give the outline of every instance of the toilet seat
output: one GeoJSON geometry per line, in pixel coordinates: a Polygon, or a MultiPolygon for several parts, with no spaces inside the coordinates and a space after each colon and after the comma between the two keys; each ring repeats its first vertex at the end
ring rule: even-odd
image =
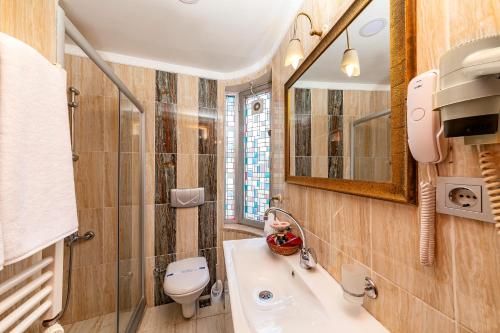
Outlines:
{"type": "Polygon", "coordinates": [[[167,295],[183,295],[192,293],[204,289],[210,280],[207,262],[204,257],[195,257],[177,261],[169,264],[167,268],[163,284],[164,290],[167,295]]]}

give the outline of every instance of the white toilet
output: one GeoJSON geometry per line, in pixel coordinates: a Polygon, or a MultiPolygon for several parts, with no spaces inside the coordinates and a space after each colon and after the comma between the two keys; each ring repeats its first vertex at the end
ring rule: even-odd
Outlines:
{"type": "Polygon", "coordinates": [[[165,294],[172,298],[177,303],[182,305],[182,313],[185,318],[190,318],[196,313],[196,302],[197,300],[208,283],[210,278],[206,259],[203,257],[195,257],[177,261],[169,264],[167,267],[163,285],[165,294]]]}

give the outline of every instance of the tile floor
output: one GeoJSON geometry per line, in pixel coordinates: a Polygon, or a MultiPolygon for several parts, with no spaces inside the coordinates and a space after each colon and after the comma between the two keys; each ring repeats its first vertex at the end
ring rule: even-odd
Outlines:
{"type": "Polygon", "coordinates": [[[141,325],[138,332],[141,333],[234,333],[233,328],[231,313],[225,310],[223,304],[202,308],[197,310],[197,314],[192,319],[183,319],[181,307],[175,303],[165,305],[159,306],[146,309],[141,325]]]}
{"type": "MultiPolygon", "coordinates": [[[[155,307],[146,308],[143,318],[138,331],[140,333],[234,333],[228,297],[226,295],[226,301],[203,308],[198,308],[195,316],[190,319],[185,319],[182,315],[181,306],[175,303],[168,304],[155,307]]],[[[116,333],[115,313],[93,318],[87,320],[64,326],[65,333],[116,333]]]]}

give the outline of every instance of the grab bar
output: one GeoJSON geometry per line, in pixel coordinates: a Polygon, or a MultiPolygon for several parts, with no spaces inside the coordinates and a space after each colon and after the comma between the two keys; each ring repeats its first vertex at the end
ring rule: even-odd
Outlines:
{"type": "Polygon", "coordinates": [[[70,96],[70,101],[68,105],[70,109],[70,119],[71,123],[70,125],[71,135],[71,139],[72,157],[73,161],[78,161],[79,157],[75,152],[75,112],[79,105],[77,101],[76,100],[76,96],[80,95],[80,94],[79,90],[73,87],[69,87],[70,96]]]}

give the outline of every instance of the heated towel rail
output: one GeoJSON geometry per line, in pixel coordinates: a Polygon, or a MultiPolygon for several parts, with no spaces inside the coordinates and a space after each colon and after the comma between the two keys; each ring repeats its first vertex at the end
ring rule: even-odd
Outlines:
{"type": "Polygon", "coordinates": [[[60,311],[62,303],[63,263],[63,253],[64,241],[62,240],[52,246],[44,250],[44,258],[15,275],[6,280],[0,284],[0,328],[0,332],[5,332],[20,333],[25,331],[38,320],[52,317],[60,311]]]}

